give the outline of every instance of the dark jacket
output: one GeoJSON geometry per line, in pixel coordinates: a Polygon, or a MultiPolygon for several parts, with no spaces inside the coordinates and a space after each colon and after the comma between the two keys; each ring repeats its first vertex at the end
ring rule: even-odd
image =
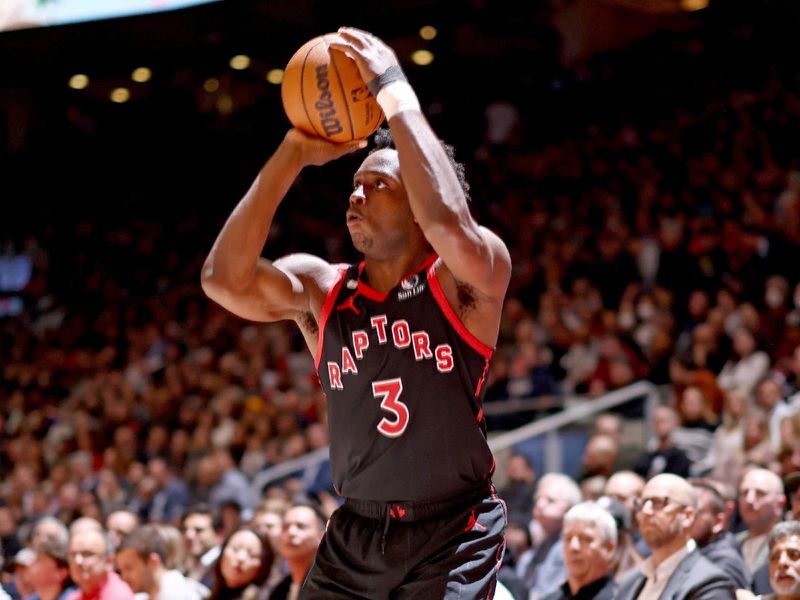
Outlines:
{"type": "MultiPolygon", "coordinates": [[[[735,596],[735,589],[730,579],[726,574],[703,557],[699,551],[695,550],[689,553],[677,566],[658,600],[733,600],[735,596]]],[[[646,583],[646,576],[639,570],[627,574],[620,583],[616,600],[635,600],[646,583]]]]}
{"type": "Polygon", "coordinates": [[[609,577],[605,577],[595,581],[579,589],[575,596],[571,592],[567,581],[557,590],[545,596],[542,600],[613,600],[617,591],[617,586],[613,578],[609,577]]]}
{"type": "Polygon", "coordinates": [[[766,595],[773,592],[769,576],[769,563],[767,562],[757,569],[753,574],[752,591],[758,595],[766,595]]]}
{"type": "Polygon", "coordinates": [[[752,581],[752,576],[743,558],[739,547],[733,535],[729,532],[725,532],[699,550],[703,556],[727,574],[737,589],[751,589],[752,581]]]}

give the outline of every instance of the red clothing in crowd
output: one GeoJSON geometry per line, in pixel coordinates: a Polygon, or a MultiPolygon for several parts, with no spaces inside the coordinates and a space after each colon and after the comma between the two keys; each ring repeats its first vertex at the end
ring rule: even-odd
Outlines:
{"type": "Polygon", "coordinates": [[[134,594],[130,587],[114,572],[109,572],[109,576],[104,584],[87,595],[80,589],[76,590],[67,600],[133,600],[134,594]]]}

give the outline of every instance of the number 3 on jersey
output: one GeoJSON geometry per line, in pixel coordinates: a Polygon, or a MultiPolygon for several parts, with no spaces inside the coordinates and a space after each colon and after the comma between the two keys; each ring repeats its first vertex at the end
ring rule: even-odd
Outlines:
{"type": "Polygon", "coordinates": [[[403,390],[402,381],[400,378],[396,378],[387,380],[377,381],[372,383],[373,394],[375,398],[381,399],[381,408],[389,412],[393,417],[393,421],[385,417],[378,423],[377,428],[380,433],[388,437],[393,438],[401,436],[407,428],[409,421],[409,413],[407,405],[400,401],[399,398],[403,390]]]}

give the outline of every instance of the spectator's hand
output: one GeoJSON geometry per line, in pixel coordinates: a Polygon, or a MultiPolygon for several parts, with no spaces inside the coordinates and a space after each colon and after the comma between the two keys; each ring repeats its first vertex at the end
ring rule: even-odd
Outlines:
{"type": "Polygon", "coordinates": [[[371,33],[353,27],[341,27],[338,31],[339,40],[331,43],[330,47],[343,53],[357,64],[362,78],[367,84],[391,67],[399,64],[396,54],[389,46],[371,33]]]}
{"type": "Polygon", "coordinates": [[[318,137],[311,136],[293,128],[288,131],[282,143],[298,154],[299,162],[304,166],[314,165],[319,166],[362,148],[366,147],[367,142],[363,140],[337,144],[318,137]]]}

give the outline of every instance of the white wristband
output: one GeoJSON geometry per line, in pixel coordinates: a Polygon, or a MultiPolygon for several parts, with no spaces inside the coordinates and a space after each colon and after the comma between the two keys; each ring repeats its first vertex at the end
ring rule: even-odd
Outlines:
{"type": "Polygon", "coordinates": [[[405,81],[398,80],[390,83],[380,90],[376,99],[385,114],[387,121],[400,112],[410,110],[421,111],[420,104],[412,87],[405,81]]]}

